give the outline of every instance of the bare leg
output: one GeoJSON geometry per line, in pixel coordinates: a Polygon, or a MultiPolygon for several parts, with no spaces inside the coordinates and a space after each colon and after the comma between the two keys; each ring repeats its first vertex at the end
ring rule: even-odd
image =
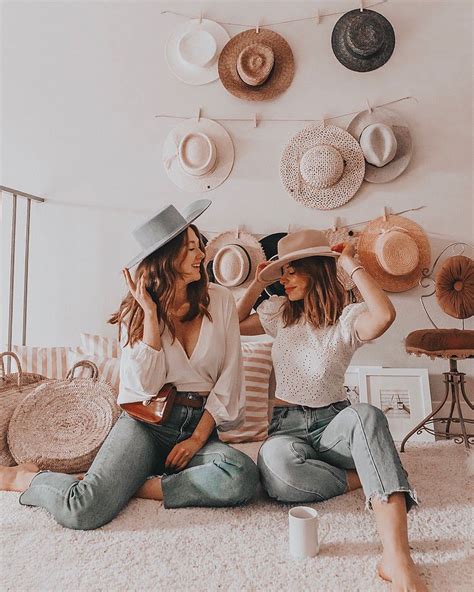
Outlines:
{"type": "Polygon", "coordinates": [[[362,487],[357,471],[353,470],[347,470],[347,480],[349,487],[349,491],[353,491],[354,490],[362,487]]]}
{"type": "Polygon", "coordinates": [[[150,479],[147,479],[143,485],[138,489],[134,496],[140,498],[158,500],[163,500],[163,493],[161,485],[161,477],[154,477],[150,479]]]}
{"type": "Polygon", "coordinates": [[[378,567],[378,574],[385,580],[392,582],[392,592],[427,592],[428,588],[422,580],[411,557],[409,548],[405,494],[399,492],[391,495],[386,503],[376,499],[372,500],[372,504],[375,515],[378,530],[383,546],[383,555],[378,567]]]}
{"type": "Polygon", "coordinates": [[[32,479],[39,471],[38,466],[32,463],[26,463],[10,467],[0,466],[0,490],[22,492],[28,489],[32,479]]]}

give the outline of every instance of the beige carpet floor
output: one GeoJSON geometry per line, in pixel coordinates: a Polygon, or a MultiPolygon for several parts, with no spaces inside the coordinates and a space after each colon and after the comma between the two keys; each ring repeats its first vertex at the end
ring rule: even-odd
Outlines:
{"type": "MultiPolygon", "coordinates": [[[[0,493],[1,555],[0,587],[4,591],[24,592],[35,591],[143,591],[147,590],[186,591],[271,591],[276,590],[336,592],[389,590],[389,586],[374,578],[375,566],[380,550],[373,517],[364,510],[364,499],[360,490],[315,506],[332,527],[319,556],[314,559],[295,561],[288,557],[287,506],[272,502],[262,494],[249,506],[230,509],[198,509],[164,510],[160,502],[134,499],[112,523],[96,531],[81,532],[62,529],[44,510],[20,507],[16,493],[0,493]]],[[[402,459],[422,501],[420,508],[410,514],[409,527],[414,559],[423,565],[423,572],[432,592],[458,592],[472,590],[473,574],[471,549],[473,518],[470,492],[468,458],[463,446],[447,442],[425,445],[409,445],[402,459]]],[[[244,445],[243,449],[254,457],[259,445],[244,445]]]]}

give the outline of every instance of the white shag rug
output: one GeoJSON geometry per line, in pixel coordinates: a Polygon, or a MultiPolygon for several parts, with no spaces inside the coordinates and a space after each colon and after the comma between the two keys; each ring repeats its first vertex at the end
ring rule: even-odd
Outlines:
{"type": "MultiPolygon", "coordinates": [[[[287,506],[271,501],[261,493],[253,503],[239,508],[165,510],[160,502],[134,499],[112,523],[96,531],[74,531],[61,528],[45,510],[21,507],[16,493],[0,493],[1,555],[0,587],[4,592],[128,591],[163,590],[170,591],[271,591],[275,590],[328,592],[389,590],[389,586],[375,577],[376,562],[381,550],[372,514],[364,511],[364,497],[360,490],[314,506],[332,526],[317,558],[297,561],[288,558],[287,506]]],[[[422,501],[421,506],[409,515],[409,531],[414,560],[423,566],[422,571],[431,591],[458,592],[472,590],[473,573],[470,546],[472,531],[472,501],[470,494],[468,457],[463,446],[452,442],[440,442],[433,444],[408,444],[402,460],[422,501]]],[[[255,459],[259,444],[238,446],[255,459]]]]}

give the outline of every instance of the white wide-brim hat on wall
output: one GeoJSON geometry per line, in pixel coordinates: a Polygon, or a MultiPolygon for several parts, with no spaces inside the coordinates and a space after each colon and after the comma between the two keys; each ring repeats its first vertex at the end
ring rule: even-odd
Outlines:
{"type": "Polygon", "coordinates": [[[185,120],[174,128],[166,138],[163,148],[163,164],[170,179],[179,187],[187,191],[202,193],[213,190],[224,182],[231,172],[234,161],[234,148],[231,137],[224,127],[215,121],[205,118],[185,120]]]}
{"type": "Polygon", "coordinates": [[[248,286],[254,278],[257,266],[267,259],[260,243],[251,233],[240,230],[222,232],[210,240],[206,246],[206,264],[212,261],[212,272],[215,282],[228,288],[236,295],[240,295],[248,286]]]}
{"type": "Polygon", "coordinates": [[[336,126],[311,125],[303,129],[290,139],[283,151],[280,163],[280,174],[283,185],[287,192],[298,202],[306,206],[323,210],[336,208],[348,202],[355,194],[359,188],[364,178],[365,162],[359,143],[346,131],[336,126]]]}
{"type": "Polygon", "coordinates": [[[219,78],[218,69],[218,60],[220,53],[230,38],[229,33],[219,24],[209,19],[193,19],[185,22],[172,31],[166,45],[166,59],[170,69],[176,77],[187,84],[200,85],[212,82],[219,78]]]}
{"type": "Polygon", "coordinates": [[[347,130],[360,144],[366,161],[365,180],[374,183],[383,183],[391,181],[400,175],[407,167],[411,159],[413,150],[411,134],[406,122],[396,111],[381,107],[362,112],[355,116],[350,123],[347,130]]]}
{"type": "Polygon", "coordinates": [[[359,238],[358,249],[358,255],[361,263],[383,289],[390,292],[403,292],[416,286],[421,278],[423,270],[429,268],[430,260],[430,244],[427,236],[423,229],[416,223],[402,216],[390,215],[385,220],[383,216],[370,222],[364,229],[359,238]]]}

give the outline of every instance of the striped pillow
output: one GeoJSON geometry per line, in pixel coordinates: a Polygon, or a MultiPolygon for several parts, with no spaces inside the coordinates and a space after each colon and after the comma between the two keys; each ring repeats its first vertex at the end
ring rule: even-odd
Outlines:
{"type": "Polygon", "coordinates": [[[80,338],[82,347],[84,352],[91,355],[108,358],[120,358],[121,354],[121,349],[117,339],[90,334],[85,333],[81,333],[80,338]]]}
{"type": "Polygon", "coordinates": [[[244,342],[240,345],[242,349],[243,366],[242,388],[245,394],[245,414],[243,423],[236,429],[219,433],[219,437],[223,442],[234,443],[264,440],[267,436],[268,430],[268,408],[269,382],[272,369],[272,361],[271,354],[272,342],[244,342]]]}
{"type": "MultiPolygon", "coordinates": [[[[71,350],[68,355],[68,367],[71,368],[76,363],[82,360],[90,360],[96,365],[99,371],[99,380],[106,382],[111,385],[114,390],[118,393],[119,388],[120,370],[120,361],[117,357],[109,358],[101,356],[96,356],[88,354],[81,349],[78,349],[74,351],[71,350]]],[[[90,377],[90,370],[86,368],[78,368],[73,375],[76,377],[90,377]]]]}
{"type": "MultiPolygon", "coordinates": [[[[43,347],[21,346],[12,346],[12,351],[18,355],[23,371],[37,373],[50,378],[60,379],[65,378],[68,370],[68,356],[69,352],[79,352],[78,348],[60,347],[43,347]]],[[[14,369],[14,362],[12,365],[12,371],[17,371],[14,369]]]]}

